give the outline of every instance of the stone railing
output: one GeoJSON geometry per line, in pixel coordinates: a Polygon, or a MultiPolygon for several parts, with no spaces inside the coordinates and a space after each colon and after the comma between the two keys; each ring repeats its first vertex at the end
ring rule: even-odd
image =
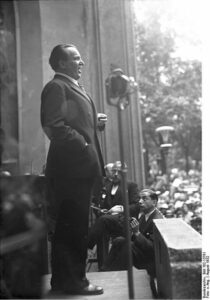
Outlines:
{"type": "Polygon", "coordinates": [[[155,257],[156,262],[157,288],[158,298],[169,299],[201,299],[201,250],[202,244],[201,235],[190,226],[182,220],[177,218],[175,219],[160,219],[154,220],[154,235],[155,257]]]}

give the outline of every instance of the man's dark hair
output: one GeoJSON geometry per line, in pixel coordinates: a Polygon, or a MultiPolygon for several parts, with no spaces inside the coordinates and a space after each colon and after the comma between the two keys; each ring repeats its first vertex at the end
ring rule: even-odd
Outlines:
{"type": "Polygon", "coordinates": [[[145,192],[149,193],[149,197],[150,196],[152,200],[156,200],[158,203],[158,196],[156,192],[150,189],[143,189],[143,191],[142,189],[140,193],[145,192]]]}
{"type": "Polygon", "coordinates": [[[49,63],[53,70],[56,71],[58,67],[60,59],[61,60],[66,60],[68,58],[68,54],[66,53],[65,49],[71,47],[76,48],[76,46],[72,44],[60,44],[56,46],[55,46],[52,51],[49,59],[49,63]]]}

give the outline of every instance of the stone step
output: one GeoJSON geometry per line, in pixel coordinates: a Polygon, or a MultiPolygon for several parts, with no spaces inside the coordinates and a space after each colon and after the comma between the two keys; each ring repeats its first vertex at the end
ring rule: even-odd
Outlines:
{"type": "MultiPolygon", "coordinates": [[[[90,281],[92,283],[103,287],[105,293],[101,295],[88,296],[76,295],[53,295],[49,294],[50,288],[50,281],[51,275],[45,275],[43,278],[44,283],[43,286],[43,299],[68,299],[97,300],[128,300],[129,298],[128,290],[127,271],[115,271],[113,272],[93,272],[87,273],[87,277],[90,281]]],[[[138,270],[133,267],[134,289],[135,299],[153,299],[149,281],[149,277],[145,270],[138,270]]]]}

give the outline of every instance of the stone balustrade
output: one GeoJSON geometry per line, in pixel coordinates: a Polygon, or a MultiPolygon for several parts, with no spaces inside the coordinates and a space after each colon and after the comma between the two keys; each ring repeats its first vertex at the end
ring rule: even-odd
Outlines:
{"type": "Polygon", "coordinates": [[[155,257],[156,263],[157,283],[158,297],[165,299],[201,299],[201,250],[202,244],[201,235],[190,226],[182,220],[177,218],[170,219],[160,219],[154,220],[154,235],[155,257]]]}

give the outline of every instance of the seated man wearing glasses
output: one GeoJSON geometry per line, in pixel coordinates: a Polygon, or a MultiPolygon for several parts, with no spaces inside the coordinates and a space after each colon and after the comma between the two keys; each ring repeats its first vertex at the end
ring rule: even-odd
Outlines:
{"type": "MultiPolygon", "coordinates": [[[[99,270],[104,263],[104,262],[108,254],[109,246],[109,241],[110,237],[114,238],[115,237],[124,235],[124,215],[123,194],[123,190],[121,184],[121,176],[120,172],[121,166],[121,161],[116,161],[115,163],[111,163],[105,166],[106,176],[105,180],[104,185],[101,192],[101,197],[92,202],[95,204],[92,208],[95,209],[97,216],[96,220],[92,227],[90,228],[88,238],[88,248],[92,250],[97,243],[97,253],[99,270]]],[[[130,216],[134,217],[138,217],[140,207],[139,206],[139,191],[138,187],[136,183],[131,181],[127,181],[127,187],[130,216]]]]}
{"type": "MultiPolygon", "coordinates": [[[[151,277],[155,277],[155,259],[154,255],[153,234],[153,219],[157,219],[164,218],[161,212],[157,208],[158,197],[156,193],[149,189],[145,189],[140,192],[140,200],[139,200],[141,215],[138,221],[136,218],[131,218],[130,226],[132,233],[131,250],[132,252],[133,264],[136,268],[141,269],[146,269],[151,277]]],[[[125,237],[117,237],[113,242],[113,244],[106,261],[103,267],[103,271],[110,271],[123,270],[127,269],[127,250],[125,237]]]]}

